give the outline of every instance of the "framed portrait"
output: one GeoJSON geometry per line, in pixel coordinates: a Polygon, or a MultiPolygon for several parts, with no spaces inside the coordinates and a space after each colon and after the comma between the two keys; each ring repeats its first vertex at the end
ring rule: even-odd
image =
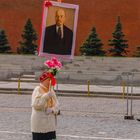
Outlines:
{"type": "Polygon", "coordinates": [[[45,1],[43,6],[42,23],[40,40],[39,51],[38,49],[39,55],[39,56],[43,56],[47,58],[54,57],[62,59],[73,59],[74,54],[75,50],[76,33],[78,17],[79,6],[78,5],[63,3],[52,1],[45,1]]]}

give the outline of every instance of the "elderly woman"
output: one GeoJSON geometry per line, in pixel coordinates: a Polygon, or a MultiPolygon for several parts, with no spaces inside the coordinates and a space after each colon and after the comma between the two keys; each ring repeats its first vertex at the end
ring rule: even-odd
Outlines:
{"type": "Polygon", "coordinates": [[[58,106],[58,101],[55,93],[52,89],[51,91],[51,86],[54,86],[55,84],[55,79],[51,73],[45,72],[40,76],[40,85],[36,87],[35,88],[32,95],[32,105],[31,103],[32,108],[31,121],[31,126],[32,136],[33,140],[51,140],[56,139],[56,115],[57,115],[59,111],[58,106]]]}

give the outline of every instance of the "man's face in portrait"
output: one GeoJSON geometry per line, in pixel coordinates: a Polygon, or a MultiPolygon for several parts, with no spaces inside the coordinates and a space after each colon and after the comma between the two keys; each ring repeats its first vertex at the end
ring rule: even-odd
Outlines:
{"type": "Polygon", "coordinates": [[[55,19],[56,21],[56,25],[58,26],[62,26],[64,24],[65,20],[65,13],[63,9],[60,9],[56,11],[55,19]]]}

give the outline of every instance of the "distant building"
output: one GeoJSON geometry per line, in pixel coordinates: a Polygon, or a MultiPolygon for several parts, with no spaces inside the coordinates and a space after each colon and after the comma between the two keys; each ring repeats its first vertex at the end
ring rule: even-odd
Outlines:
{"type": "MultiPolygon", "coordinates": [[[[129,42],[128,41],[129,47],[129,52],[128,56],[132,56],[136,50],[136,47],[140,45],[140,10],[139,6],[140,4],[140,0],[88,0],[88,2],[85,0],[62,0],[66,3],[69,3],[78,4],[80,9],[79,12],[79,17],[77,33],[76,45],[76,49],[75,54],[78,55],[79,53],[79,49],[82,43],[84,42],[92,27],[95,26],[97,30],[97,32],[104,45],[105,50],[109,49],[108,48],[108,39],[111,39],[114,29],[116,22],[116,17],[120,15],[124,34],[126,35],[125,37],[129,42]]],[[[27,19],[31,18],[33,25],[39,35],[40,30],[42,14],[42,6],[43,0],[33,1],[35,0],[0,0],[0,14],[0,28],[5,30],[7,34],[8,39],[13,51],[16,52],[16,48],[18,47],[18,43],[21,39],[21,34],[22,32],[27,19]]]]}

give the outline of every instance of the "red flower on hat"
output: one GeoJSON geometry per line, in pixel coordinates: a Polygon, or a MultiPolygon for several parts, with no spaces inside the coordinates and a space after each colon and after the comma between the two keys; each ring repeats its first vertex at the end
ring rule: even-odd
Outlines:
{"type": "Polygon", "coordinates": [[[51,85],[54,86],[55,86],[56,82],[56,80],[52,74],[48,72],[43,72],[39,78],[40,82],[42,82],[46,80],[48,78],[52,79],[51,80],[51,85]]]}

